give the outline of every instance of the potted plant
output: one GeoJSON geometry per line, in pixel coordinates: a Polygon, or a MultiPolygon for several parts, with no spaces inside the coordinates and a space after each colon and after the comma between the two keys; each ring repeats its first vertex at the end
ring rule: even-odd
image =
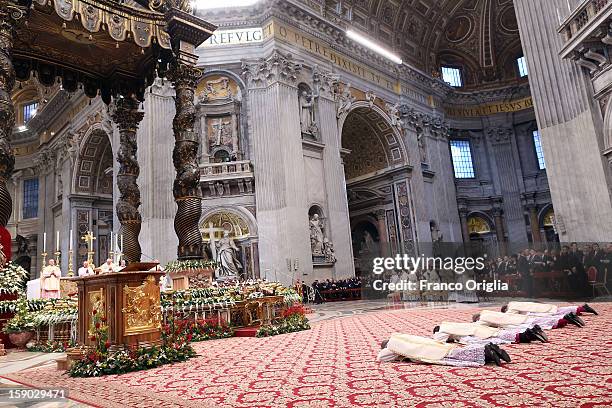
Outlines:
{"type": "Polygon", "coordinates": [[[27,301],[25,297],[20,297],[16,303],[15,316],[6,322],[3,329],[4,333],[8,334],[10,341],[20,349],[24,349],[26,344],[34,337],[34,330],[36,326],[31,315],[29,313],[27,301]]]}

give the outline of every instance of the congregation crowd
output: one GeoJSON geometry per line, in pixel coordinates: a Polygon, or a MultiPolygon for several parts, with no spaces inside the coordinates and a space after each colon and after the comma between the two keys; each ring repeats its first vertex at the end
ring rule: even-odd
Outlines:
{"type": "Polygon", "coordinates": [[[311,286],[301,283],[301,289],[304,302],[321,303],[326,301],[355,300],[361,299],[362,282],[360,277],[353,277],[349,278],[336,280],[332,279],[328,279],[324,281],[315,280],[311,286]]]}

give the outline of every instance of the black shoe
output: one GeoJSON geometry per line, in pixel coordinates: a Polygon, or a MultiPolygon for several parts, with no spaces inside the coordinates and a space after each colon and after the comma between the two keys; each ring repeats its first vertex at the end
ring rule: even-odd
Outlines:
{"type": "Polygon", "coordinates": [[[491,344],[491,348],[496,352],[501,359],[508,363],[512,362],[511,361],[511,359],[507,352],[495,344],[491,344]]]}
{"type": "Polygon", "coordinates": [[[521,333],[519,333],[519,343],[523,344],[525,343],[529,343],[533,340],[532,335],[530,332],[530,329],[527,329],[527,330],[521,333]]]}
{"type": "Polygon", "coordinates": [[[599,315],[598,314],[592,307],[585,303],[582,307],[582,309],[584,312],[591,313],[595,315],[599,315]]]}
{"type": "Polygon", "coordinates": [[[433,332],[434,334],[438,332],[439,332],[440,328],[440,326],[435,326],[433,330],[433,332]]]}
{"type": "Polygon", "coordinates": [[[490,363],[494,362],[497,366],[501,366],[501,361],[499,356],[492,348],[493,345],[494,344],[490,343],[485,346],[484,350],[485,356],[485,363],[490,363]]]}
{"type": "Polygon", "coordinates": [[[578,327],[582,327],[582,325],[580,323],[578,316],[577,316],[573,313],[569,313],[562,317],[570,323],[578,327]]]}
{"type": "Polygon", "coordinates": [[[544,343],[549,341],[547,336],[544,332],[539,325],[533,325],[535,326],[531,329],[536,339],[544,343]]]}

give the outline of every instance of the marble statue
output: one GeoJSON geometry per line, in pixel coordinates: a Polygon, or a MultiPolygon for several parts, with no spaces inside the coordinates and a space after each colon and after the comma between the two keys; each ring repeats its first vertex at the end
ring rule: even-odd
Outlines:
{"type": "Polygon", "coordinates": [[[361,252],[368,252],[370,253],[374,251],[375,247],[375,243],[373,238],[369,231],[365,231],[364,236],[364,240],[362,245],[361,252]]]}
{"type": "Polygon", "coordinates": [[[397,103],[393,105],[387,103],[386,109],[387,107],[387,112],[391,120],[391,125],[397,127],[401,127],[403,123],[401,119],[400,111],[400,107],[399,103],[397,103]]]}
{"type": "Polygon", "coordinates": [[[334,263],[337,261],[333,244],[328,238],[324,238],[323,245],[325,260],[327,262],[334,263]]]}
{"type": "Polygon", "coordinates": [[[337,105],[338,103],[337,112],[337,117],[340,118],[344,113],[349,111],[351,106],[355,100],[355,97],[352,95],[350,90],[351,86],[350,84],[346,84],[343,88],[342,93],[338,96],[337,105]]]}
{"type": "Polygon", "coordinates": [[[224,137],[227,133],[228,128],[231,124],[231,122],[222,120],[224,118],[219,118],[216,123],[212,125],[213,129],[215,130],[214,135],[214,139],[213,146],[219,146],[224,145],[224,137]]]}
{"type": "Polygon", "coordinates": [[[4,252],[4,247],[1,243],[0,246],[0,269],[4,267],[4,266],[7,262],[7,258],[4,252]]]}
{"type": "Polygon", "coordinates": [[[370,90],[365,93],[365,98],[368,103],[369,107],[372,108],[377,98],[377,97],[374,92],[370,90]]]}
{"type": "Polygon", "coordinates": [[[219,266],[217,270],[217,275],[227,277],[238,276],[242,266],[237,257],[238,248],[231,237],[229,235],[229,231],[225,230],[222,237],[216,244],[217,252],[217,262],[219,266]]]}
{"type": "Polygon", "coordinates": [[[315,213],[310,220],[310,230],[311,250],[313,255],[318,256],[324,255],[323,249],[324,237],[323,230],[323,226],[321,221],[319,215],[315,213]]]}
{"type": "Polygon", "coordinates": [[[315,121],[314,110],[314,98],[312,94],[304,90],[299,94],[300,112],[300,119],[301,129],[303,133],[316,133],[312,130],[316,127],[315,121]]]}

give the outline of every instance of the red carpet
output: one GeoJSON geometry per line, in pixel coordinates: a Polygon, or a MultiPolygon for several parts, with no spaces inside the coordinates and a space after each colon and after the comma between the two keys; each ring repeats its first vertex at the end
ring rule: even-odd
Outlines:
{"type": "Polygon", "coordinates": [[[16,381],[35,386],[60,386],[69,388],[71,397],[94,405],[116,407],[279,407],[498,407],[612,407],[612,304],[597,304],[596,308],[604,315],[584,317],[588,325],[583,329],[570,327],[549,332],[550,344],[529,344],[507,346],[514,362],[503,367],[459,368],[401,363],[375,363],[380,341],[394,331],[429,334],[433,326],[443,319],[469,320],[474,310],[428,310],[386,311],[360,315],[315,324],[312,330],[267,338],[234,338],[198,343],[195,347],[202,356],[184,363],[120,376],[89,379],[73,379],[47,368],[35,369],[6,377],[16,381]]]}

